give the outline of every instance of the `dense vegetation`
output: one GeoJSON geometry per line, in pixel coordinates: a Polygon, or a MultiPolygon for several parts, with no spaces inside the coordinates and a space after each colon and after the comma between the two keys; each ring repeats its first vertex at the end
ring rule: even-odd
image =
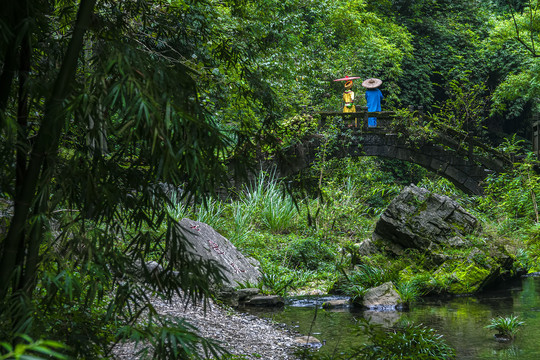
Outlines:
{"type": "MultiPolygon", "coordinates": [[[[150,293],[165,297],[182,290],[191,300],[211,298],[209,282],[219,283],[223,274],[218,266],[189,257],[181,234],[174,225],[178,218],[186,215],[211,224],[245,252],[261,260],[264,272],[263,290],[275,293],[329,291],[341,271],[355,262],[354,244],[370,235],[378,215],[405,184],[414,183],[455,198],[487,224],[493,237],[509,243],[523,270],[538,271],[539,219],[536,198],[540,183],[530,151],[531,115],[538,110],[536,100],[540,94],[537,1],[393,0],[352,0],[347,2],[299,0],[206,0],[116,1],[100,0],[58,1],[6,0],[0,14],[0,336],[0,358],[11,358],[16,345],[20,351],[61,357],[54,349],[71,357],[92,358],[107,357],[113,344],[124,339],[143,340],[155,358],[216,358],[223,350],[211,341],[197,337],[188,322],[158,317],[149,300],[150,293]],[[342,88],[331,80],[346,75],[383,79],[384,109],[400,110],[410,105],[422,106],[439,122],[471,133],[505,152],[525,154],[525,160],[504,174],[490,176],[483,197],[468,197],[443,179],[407,163],[378,159],[329,159],[322,155],[311,168],[291,179],[276,179],[271,172],[250,183],[243,176],[251,169],[257,169],[259,161],[276,158],[316,127],[316,118],[301,115],[302,104],[318,110],[339,110],[342,88]],[[153,259],[165,266],[159,283],[133,265],[153,259]],[[241,185],[220,198],[232,177],[241,185]]],[[[403,264],[388,263],[387,271],[381,271],[381,259],[365,259],[357,270],[357,295],[365,287],[390,278],[412,300],[423,291],[400,282],[397,271],[403,264]]],[[[414,136],[429,136],[429,129],[418,127],[414,136]]],[[[407,331],[416,334],[427,330],[410,326],[407,331]]],[[[327,147],[337,134],[329,130],[327,147]]]]}

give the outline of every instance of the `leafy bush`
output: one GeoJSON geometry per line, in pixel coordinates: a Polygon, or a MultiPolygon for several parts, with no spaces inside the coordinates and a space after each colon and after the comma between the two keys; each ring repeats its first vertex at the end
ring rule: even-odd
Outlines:
{"type": "Polygon", "coordinates": [[[336,255],[327,244],[313,237],[309,237],[307,238],[299,238],[295,239],[289,244],[285,250],[286,257],[287,257],[289,266],[295,268],[297,267],[312,270],[317,270],[324,263],[335,261],[336,255]]]}

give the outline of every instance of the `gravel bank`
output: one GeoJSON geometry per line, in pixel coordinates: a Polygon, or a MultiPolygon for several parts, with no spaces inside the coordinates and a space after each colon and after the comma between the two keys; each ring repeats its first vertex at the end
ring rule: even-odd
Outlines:
{"type": "MultiPolygon", "coordinates": [[[[243,314],[223,309],[211,302],[204,313],[202,305],[189,305],[185,307],[180,298],[173,298],[170,303],[159,299],[154,299],[153,304],[160,314],[183,318],[199,329],[199,333],[204,337],[218,340],[231,354],[244,355],[246,360],[294,360],[298,358],[291,354],[299,346],[294,342],[295,336],[291,331],[283,329],[278,325],[252,315],[243,314]]],[[[117,358],[123,360],[136,360],[133,344],[120,344],[113,351],[117,358]]]]}

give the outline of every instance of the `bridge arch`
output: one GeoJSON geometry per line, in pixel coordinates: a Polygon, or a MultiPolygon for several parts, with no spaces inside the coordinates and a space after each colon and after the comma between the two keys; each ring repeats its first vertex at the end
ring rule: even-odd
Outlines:
{"type": "MultiPolygon", "coordinates": [[[[362,133],[354,137],[354,141],[344,141],[332,150],[327,156],[335,158],[366,156],[374,156],[401,160],[417,164],[432,172],[436,173],[452,182],[456,187],[469,194],[480,196],[483,192],[482,184],[489,173],[505,171],[506,165],[502,161],[469,153],[453,151],[440,144],[426,142],[422,144],[409,144],[407,138],[382,131],[374,131],[369,133],[362,133]]],[[[281,160],[279,166],[282,175],[289,175],[295,173],[308,166],[315,160],[318,149],[322,141],[322,136],[315,135],[309,139],[292,147],[281,160]]],[[[445,139],[439,139],[443,144],[445,139]]]]}

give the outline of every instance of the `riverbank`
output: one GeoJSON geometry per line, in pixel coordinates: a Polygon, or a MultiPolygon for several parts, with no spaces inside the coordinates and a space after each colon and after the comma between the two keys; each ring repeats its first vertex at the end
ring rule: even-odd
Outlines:
{"type": "MultiPolygon", "coordinates": [[[[293,341],[297,335],[282,324],[273,323],[269,320],[260,318],[256,316],[240,313],[232,309],[224,308],[212,302],[204,309],[202,304],[191,304],[186,306],[180,298],[176,296],[169,301],[165,301],[157,298],[152,299],[153,305],[160,314],[185,319],[197,328],[201,336],[218,341],[231,354],[241,356],[241,360],[293,360],[298,358],[292,354],[299,346],[293,341]]],[[[113,351],[117,359],[124,360],[138,359],[135,355],[137,351],[132,343],[126,343],[117,345],[113,351]]]]}

